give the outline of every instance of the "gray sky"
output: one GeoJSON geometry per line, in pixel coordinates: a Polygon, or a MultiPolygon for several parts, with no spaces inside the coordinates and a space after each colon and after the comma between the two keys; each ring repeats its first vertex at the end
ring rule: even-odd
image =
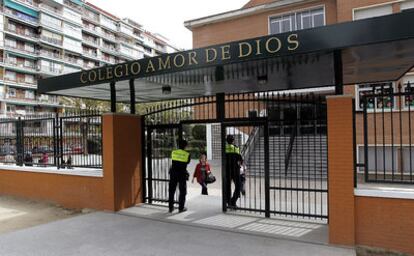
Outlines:
{"type": "Polygon", "coordinates": [[[183,26],[183,22],[187,20],[203,17],[218,13],[241,8],[249,0],[160,0],[86,0],[93,4],[121,18],[128,17],[140,23],[149,30],[153,32],[157,32],[170,39],[172,43],[179,47],[188,49],[192,47],[192,43],[191,32],[183,26]]]}

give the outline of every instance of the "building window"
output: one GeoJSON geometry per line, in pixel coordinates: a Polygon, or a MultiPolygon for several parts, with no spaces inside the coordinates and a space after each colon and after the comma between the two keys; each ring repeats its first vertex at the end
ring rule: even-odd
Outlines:
{"type": "Polygon", "coordinates": [[[16,97],[17,93],[16,94],[16,89],[12,88],[10,88],[9,87],[8,92],[9,97],[16,97]]]}
{"type": "Polygon", "coordinates": [[[367,110],[370,111],[379,110],[377,111],[384,110],[391,110],[394,106],[394,97],[391,95],[394,93],[393,82],[385,82],[387,83],[366,84],[357,86],[357,93],[358,97],[357,98],[358,102],[357,107],[358,105],[359,110],[363,110],[363,101],[362,97],[365,95],[373,95],[371,94],[379,95],[383,95],[376,97],[367,97],[367,110]]]}
{"type": "Polygon", "coordinates": [[[279,16],[271,17],[269,22],[270,24],[270,34],[276,34],[294,31],[297,30],[312,28],[326,25],[325,24],[325,12],[323,7],[320,8],[287,14],[279,16]]]}
{"type": "Polygon", "coordinates": [[[16,106],[14,105],[7,105],[7,112],[15,112],[16,110],[16,106]]]}
{"type": "Polygon", "coordinates": [[[384,5],[367,8],[359,9],[355,9],[354,12],[354,20],[359,20],[363,19],[377,17],[392,14],[393,12],[392,5],[390,4],[386,4],[388,5],[384,5]]]}
{"type": "Polygon", "coordinates": [[[26,74],[25,77],[25,82],[28,83],[29,83],[33,84],[34,82],[34,77],[35,76],[26,74]]]}
{"type": "Polygon", "coordinates": [[[34,113],[34,107],[32,106],[25,106],[25,109],[27,113],[32,114],[34,113]]]}
{"type": "Polygon", "coordinates": [[[25,98],[28,99],[35,99],[35,95],[34,91],[28,90],[26,90],[25,93],[25,98]]]}
{"type": "Polygon", "coordinates": [[[16,72],[9,71],[7,70],[5,74],[5,79],[8,80],[12,81],[16,81],[16,72]]]}

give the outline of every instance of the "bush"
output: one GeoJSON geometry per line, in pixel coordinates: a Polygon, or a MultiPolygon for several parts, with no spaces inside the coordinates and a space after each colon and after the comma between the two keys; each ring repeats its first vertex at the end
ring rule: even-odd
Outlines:
{"type": "Polygon", "coordinates": [[[204,140],[190,140],[189,143],[189,147],[193,148],[197,148],[201,150],[205,150],[206,146],[206,141],[204,140]]]}
{"type": "Polygon", "coordinates": [[[202,152],[203,151],[198,148],[189,148],[191,147],[187,148],[187,152],[191,153],[190,154],[191,159],[199,159],[200,156],[202,152]]]}
{"type": "Polygon", "coordinates": [[[206,140],[206,126],[204,125],[196,125],[192,127],[191,135],[193,136],[194,140],[206,140]]]}

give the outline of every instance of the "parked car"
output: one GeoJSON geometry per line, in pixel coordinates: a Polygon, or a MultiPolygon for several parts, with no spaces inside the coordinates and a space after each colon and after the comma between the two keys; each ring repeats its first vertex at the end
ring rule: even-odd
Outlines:
{"type": "Polygon", "coordinates": [[[49,145],[40,145],[42,146],[34,147],[32,150],[32,154],[36,154],[49,153],[53,152],[53,148],[48,146],[49,145]]]}

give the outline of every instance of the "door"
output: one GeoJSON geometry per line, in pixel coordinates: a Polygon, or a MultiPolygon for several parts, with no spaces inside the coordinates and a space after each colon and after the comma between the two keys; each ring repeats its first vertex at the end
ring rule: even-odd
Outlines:
{"type": "Polygon", "coordinates": [[[269,195],[269,164],[268,141],[268,130],[266,122],[239,122],[235,123],[229,123],[222,125],[222,148],[223,152],[222,161],[222,177],[223,183],[222,187],[223,195],[223,211],[227,211],[230,207],[233,210],[245,212],[253,212],[264,213],[266,217],[270,217],[269,206],[270,206],[269,195]],[[234,145],[240,148],[240,153],[243,159],[240,177],[232,171],[226,163],[228,160],[225,153],[226,139],[228,135],[234,136],[234,145]],[[240,179],[240,196],[237,201],[235,209],[229,205],[229,200],[237,198],[237,179],[240,179]]]}
{"type": "Polygon", "coordinates": [[[164,204],[168,202],[169,172],[171,165],[171,161],[170,157],[171,151],[177,148],[177,144],[180,138],[182,138],[182,125],[160,125],[158,126],[147,126],[146,135],[146,175],[145,179],[146,185],[146,202],[152,204],[164,204]]]}

